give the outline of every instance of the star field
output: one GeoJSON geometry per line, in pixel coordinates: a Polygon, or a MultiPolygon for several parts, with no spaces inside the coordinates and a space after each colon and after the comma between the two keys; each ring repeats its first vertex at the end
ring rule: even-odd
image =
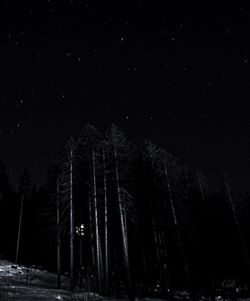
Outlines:
{"type": "Polygon", "coordinates": [[[113,121],[122,128],[128,136],[137,141],[148,138],[165,147],[191,166],[201,168],[213,178],[217,172],[226,170],[237,182],[250,180],[249,167],[250,150],[248,136],[250,125],[247,107],[250,92],[249,71],[250,39],[249,12],[247,8],[235,4],[224,7],[208,5],[191,6],[135,1],[131,4],[124,2],[109,3],[79,0],[63,1],[48,0],[22,4],[17,4],[10,1],[2,1],[0,10],[1,24],[0,77],[1,81],[0,100],[0,158],[4,160],[9,168],[12,180],[15,184],[21,170],[26,167],[30,168],[36,183],[40,183],[46,167],[56,148],[72,135],[77,135],[86,122],[94,124],[104,131],[113,121]]]}

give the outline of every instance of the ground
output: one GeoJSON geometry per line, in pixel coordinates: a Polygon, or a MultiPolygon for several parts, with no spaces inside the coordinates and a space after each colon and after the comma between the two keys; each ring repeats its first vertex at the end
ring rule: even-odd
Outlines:
{"type": "Polygon", "coordinates": [[[28,268],[24,266],[17,266],[8,261],[4,260],[0,260],[0,300],[16,300],[20,301],[39,300],[51,300],[49,301],[58,300],[79,300],[79,295],[76,299],[67,289],[68,282],[66,277],[63,277],[62,281],[64,289],[60,290],[56,289],[56,275],[44,270],[31,267],[28,268]]]}
{"type": "MultiPolygon", "coordinates": [[[[95,293],[79,291],[73,293],[68,290],[69,284],[69,279],[63,275],[62,280],[62,289],[56,289],[57,278],[56,275],[40,268],[40,269],[33,267],[27,267],[20,265],[16,265],[6,260],[0,260],[0,301],[41,301],[66,300],[83,301],[113,301],[116,299],[102,297],[95,293]]],[[[178,301],[189,300],[189,294],[185,291],[179,291],[174,293],[174,300],[178,301]]],[[[137,301],[164,301],[160,299],[150,298],[138,299],[137,297],[137,301]]],[[[210,300],[208,296],[206,297],[201,295],[196,299],[206,301],[210,300]]],[[[215,301],[221,301],[224,299],[218,294],[215,301]]],[[[246,299],[238,298],[237,301],[246,300],[250,301],[250,299],[246,299]]],[[[227,300],[234,300],[236,299],[228,296],[227,300]]],[[[122,298],[118,301],[125,301],[126,299],[122,298]]]]}

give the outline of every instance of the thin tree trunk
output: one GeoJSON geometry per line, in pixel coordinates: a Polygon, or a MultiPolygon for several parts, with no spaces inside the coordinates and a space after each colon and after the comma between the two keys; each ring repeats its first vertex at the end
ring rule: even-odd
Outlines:
{"type": "Polygon", "coordinates": [[[245,259],[246,263],[249,269],[250,267],[250,263],[248,251],[245,244],[243,236],[240,225],[233,201],[230,190],[229,189],[228,184],[226,180],[224,180],[224,183],[226,191],[230,204],[233,214],[234,220],[238,233],[241,242],[242,248],[242,249],[245,259]]]}
{"type": "Polygon", "coordinates": [[[205,205],[205,195],[204,190],[202,185],[201,180],[198,174],[197,175],[197,180],[199,188],[201,195],[202,200],[205,205]]]}
{"type": "Polygon", "coordinates": [[[94,230],[93,219],[92,206],[91,201],[91,197],[89,197],[89,215],[90,231],[91,248],[92,258],[92,265],[93,263],[92,268],[94,270],[96,270],[96,260],[95,255],[94,238],[94,230]]]}
{"type": "Polygon", "coordinates": [[[160,260],[159,249],[159,245],[158,241],[157,232],[155,219],[153,216],[152,221],[152,225],[154,240],[156,252],[156,256],[157,266],[159,270],[160,273],[160,260]]]}
{"type": "Polygon", "coordinates": [[[164,259],[163,266],[164,274],[163,272],[164,282],[165,283],[167,289],[170,289],[170,271],[168,269],[168,254],[166,246],[166,239],[165,232],[163,229],[161,232],[162,250],[162,255],[164,259]]]}
{"type": "Polygon", "coordinates": [[[127,215],[123,204],[122,203],[123,214],[124,222],[125,234],[127,235],[125,235],[127,242],[127,250],[128,248],[128,232],[127,219],[127,215]]]}
{"type": "Polygon", "coordinates": [[[123,211],[123,206],[122,202],[120,185],[119,174],[117,156],[116,149],[114,141],[113,142],[114,149],[115,169],[115,175],[116,179],[117,193],[119,209],[119,213],[121,226],[122,236],[122,242],[123,252],[124,262],[126,273],[127,281],[128,295],[131,300],[133,300],[134,299],[132,285],[130,270],[129,260],[128,249],[128,243],[127,239],[126,226],[125,217],[123,211]]]}
{"type": "Polygon", "coordinates": [[[16,264],[18,263],[19,247],[20,241],[21,227],[22,223],[23,207],[23,202],[24,198],[22,193],[21,199],[21,203],[20,214],[19,219],[18,234],[17,240],[16,255],[15,262],[16,264]]]}
{"type": "Polygon", "coordinates": [[[106,288],[108,288],[109,282],[109,270],[108,251],[108,215],[107,196],[107,187],[106,168],[106,160],[105,151],[103,147],[103,171],[104,179],[103,177],[104,185],[104,204],[105,208],[104,212],[105,216],[105,222],[104,220],[105,226],[105,280],[106,288]]]}
{"type": "Polygon", "coordinates": [[[57,218],[57,286],[60,290],[61,286],[61,247],[60,222],[60,207],[59,196],[60,190],[59,186],[59,182],[57,179],[57,198],[56,196],[57,216],[56,214],[57,218]]]}
{"type": "Polygon", "coordinates": [[[99,293],[101,293],[102,287],[101,265],[100,243],[99,224],[98,216],[97,197],[96,178],[96,172],[95,157],[95,153],[93,149],[92,154],[92,162],[93,182],[93,191],[94,207],[95,225],[96,245],[96,249],[97,267],[98,285],[99,293]]]}
{"type": "Polygon", "coordinates": [[[70,286],[71,290],[73,290],[74,284],[74,229],[73,210],[73,150],[71,145],[70,154],[70,286]]]}
{"type": "Polygon", "coordinates": [[[167,185],[170,203],[171,210],[173,218],[177,236],[177,241],[181,254],[183,258],[184,264],[184,268],[186,276],[190,286],[192,285],[191,277],[189,269],[187,262],[185,258],[185,255],[183,243],[181,237],[179,226],[176,214],[176,212],[173,200],[172,192],[169,179],[168,171],[166,166],[164,166],[164,170],[166,178],[167,185]]]}
{"type": "MultiPolygon", "coordinates": [[[[208,263],[209,283],[210,281],[209,285],[210,299],[211,301],[215,301],[215,291],[213,267],[213,261],[212,263],[210,259],[208,263]]],[[[200,193],[201,198],[203,203],[203,207],[204,205],[206,209],[206,199],[204,190],[200,177],[198,173],[196,173],[197,183],[198,181],[198,186],[200,193]]],[[[211,250],[209,250],[210,248],[211,247],[209,242],[207,242],[207,238],[202,238],[202,243],[205,245],[202,247],[208,250],[210,255],[211,250]]],[[[203,222],[204,224],[208,222],[206,217],[205,215],[203,222]]]]}
{"type": "MultiPolygon", "coordinates": [[[[156,260],[156,264],[158,271],[159,274],[161,274],[160,254],[159,245],[159,244],[157,232],[156,222],[154,216],[152,218],[152,227],[154,239],[156,260]]],[[[153,164],[152,149],[152,145],[150,142],[149,149],[150,147],[149,153],[150,157],[151,161],[150,159],[152,174],[153,172],[153,164]]],[[[153,204],[152,200],[150,200],[150,204],[152,211],[153,212],[154,212],[153,208],[153,204]]],[[[154,182],[155,180],[155,174],[154,176],[154,182]]]]}

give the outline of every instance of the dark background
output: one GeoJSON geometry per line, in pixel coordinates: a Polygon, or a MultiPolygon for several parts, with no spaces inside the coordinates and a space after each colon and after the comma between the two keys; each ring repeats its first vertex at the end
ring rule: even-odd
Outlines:
{"type": "Polygon", "coordinates": [[[50,1],[27,2],[2,1],[0,9],[0,137],[0,157],[7,165],[12,183],[17,187],[19,174],[26,166],[31,170],[33,181],[40,185],[46,169],[55,150],[71,136],[77,136],[85,123],[92,123],[103,131],[114,122],[123,129],[130,139],[140,142],[147,138],[164,147],[193,168],[201,168],[208,176],[214,186],[220,171],[225,171],[237,184],[249,182],[249,132],[250,126],[248,106],[249,99],[249,45],[250,37],[249,10],[240,4],[221,6],[217,5],[176,5],[160,2],[133,1],[132,5],[124,1],[107,2],[101,1],[50,1]]]}

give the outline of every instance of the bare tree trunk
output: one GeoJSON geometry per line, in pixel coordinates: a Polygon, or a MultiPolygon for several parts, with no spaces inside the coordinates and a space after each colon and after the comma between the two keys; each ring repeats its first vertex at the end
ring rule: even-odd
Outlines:
{"type": "Polygon", "coordinates": [[[123,203],[122,204],[123,212],[124,224],[125,232],[125,236],[127,240],[127,250],[128,248],[128,231],[127,220],[127,216],[123,203]]]}
{"type": "Polygon", "coordinates": [[[231,209],[233,213],[234,220],[238,233],[241,242],[242,248],[242,249],[248,269],[250,268],[250,263],[248,251],[246,247],[241,229],[237,214],[231,194],[228,184],[226,180],[225,178],[224,183],[228,199],[230,203],[231,209]]]}
{"type": "Polygon", "coordinates": [[[122,242],[123,252],[124,262],[126,273],[127,281],[128,295],[131,300],[134,300],[132,285],[132,281],[131,278],[129,261],[128,248],[127,232],[126,227],[126,223],[125,219],[123,206],[122,202],[120,185],[119,174],[117,156],[116,148],[113,140],[114,151],[115,167],[115,175],[116,179],[117,193],[119,209],[119,213],[121,225],[122,237],[122,242]]]}
{"type": "Polygon", "coordinates": [[[202,200],[205,205],[205,195],[203,187],[201,181],[200,177],[197,173],[197,180],[199,188],[201,195],[202,200]]]}
{"type": "Polygon", "coordinates": [[[152,221],[152,226],[154,239],[156,254],[157,267],[158,267],[160,273],[160,261],[159,246],[157,234],[156,223],[155,224],[155,219],[153,216],[152,221]]]}
{"type": "Polygon", "coordinates": [[[73,150],[71,145],[70,154],[70,286],[71,290],[73,290],[74,284],[74,229],[73,210],[73,150]]]}
{"type": "Polygon", "coordinates": [[[107,196],[107,187],[106,168],[106,160],[105,151],[103,147],[103,171],[104,179],[103,177],[104,185],[104,202],[105,210],[104,208],[105,218],[105,222],[104,220],[105,226],[105,279],[106,289],[108,288],[109,282],[109,270],[108,251],[108,215],[107,196]]]}
{"type": "MultiPolygon", "coordinates": [[[[215,282],[214,278],[213,267],[213,263],[209,260],[208,264],[209,282],[210,299],[211,301],[215,301],[215,287],[214,282],[215,282]]],[[[206,206],[206,199],[204,190],[200,176],[197,172],[196,174],[197,182],[198,182],[198,186],[200,193],[201,198],[203,203],[203,206],[206,206]]],[[[204,245],[203,248],[208,249],[210,248],[210,244],[211,243],[207,242],[207,238],[204,240],[203,238],[202,241],[204,245]]],[[[205,216],[205,221],[202,222],[206,223],[207,222],[207,218],[205,216]]]]}
{"type": "Polygon", "coordinates": [[[57,215],[56,213],[57,220],[56,218],[57,224],[57,286],[60,290],[61,286],[61,243],[60,219],[60,210],[59,193],[60,193],[59,180],[57,180],[57,189],[56,206],[57,215]]]}
{"type": "Polygon", "coordinates": [[[164,282],[167,289],[170,289],[171,284],[170,283],[170,272],[168,268],[168,256],[166,240],[165,232],[163,229],[161,232],[162,250],[162,255],[164,259],[163,268],[164,271],[163,276],[164,282]]]}
{"type": "Polygon", "coordinates": [[[91,197],[89,197],[89,215],[90,231],[91,248],[92,258],[92,262],[93,266],[92,267],[94,271],[96,268],[96,260],[95,255],[94,238],[94,232],[93,215],[92,210],[91,197]]]}
{"type": "MultiPolygon", "coordinates": [[[[153,215],[152,220],[152,227],[154,239],[155,248],[156,262],[156,267],[158,271],[159,274],[161,274],[160,254],[159,245],[158,237],[157,233],[157,230],[155,218],[153,215]]],[[[150,147],[149,153],[151,161],[150,160],[151,165],[151,169],[153,173],[153,163],[152,150],[152,146],[150,143],[149,147],[150,147]]],[[[152,211],[153,212],[154,212],[153,208],[153,204],[152,200],[150,200],[150,204],[152,211]]],[[[155,181],[155,177],[154,175],[154,179],[155,181]]]]}
{"type": "Polygon", "coordinates": [[[19,247],[20,241],[21,227],[22,223],[23,207],[23,202],[24,198],[22,193],[21,199],[21,203],[20,214],[19,219],[18,234],[17,240],[16,255],[15,262],[16,264],[18,263],[19,247]]]}
{"type": "Polygon", "coordinates": [[[101,256],[100,251],[101,253],[100,244],[99,224],[98,216],[97,197],[96,178],[96,172],[95,157],[95,153],[93,149],[92,154],[92,162],[93,182],[93,193],[94,207],[95,225],[96,245],[96,252],[97,266],[98,286],[99,292],[101,293],[102,288],[101,261],[101,256]]]}
{"type": "Polygon", "coordinates": [[[173,200],[172,192],[170,183],[169,178],[168,171],[166,165],[164,165],[164,170],[166,178],[167,185],[170,203],[171,210],[174,221],[174,225],[176,230],[177,237],[177,241],[182,257],[183,257],[185,274],[187,278],[187,280],[191,289],[191,295],[192,293],[192,286],[191,275],[189,269],[188,264],[186,260],[185,255],[184,248],[181,236],[175,208],[173,200]]]}

